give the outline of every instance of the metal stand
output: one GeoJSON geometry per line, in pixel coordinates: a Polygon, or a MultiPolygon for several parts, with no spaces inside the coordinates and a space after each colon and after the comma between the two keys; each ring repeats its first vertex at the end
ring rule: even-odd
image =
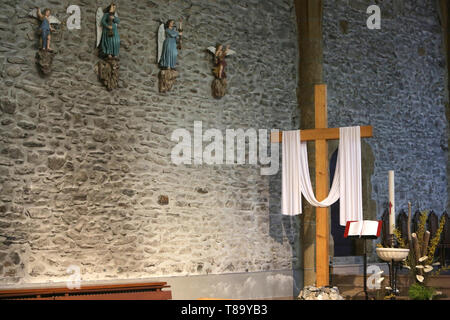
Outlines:
{"type": "MultiPolygon", "coordinates": [[[[344,236],[346,238],[361,239],[363,242],[363,280],[364,282],[363,287],[363,291],[365,296],[365,300],[369,300],[369,297],[367,285],[367,240],[371,240],[376,239],[378,238],[379,234],[375,235],[368,235],[370,234],[365,235],[359,234],[361,235],[356,235],[348,236],[348,230],[350,222],[347,222],[346,232],[344,236]]],[[[382,222],[378,221],[379,225],[382,222]]]]}
{"type": "Polygon", "coordinates": [[[392,260],[388,263],[389,269],[390,284],[391,292],[390,291],[391,295],[392,295],[391,300],[395,300],[397,295],[398,295],[397,284],[397,275],[398,263],[393,260],[392,260]]]}
{"type": "Polygon", "coordinates": [[[369,299],[368,295],[367,286],[367,254],[366,245],[366,241],[364,238],[363,242],[364,244],[363,248],[364,248],[364,268],[363,272],[364,286],[365,299],[367,300],[369,299]]]}
{"type": "MultiPolygon", "coordinates": [[[[398,294],[397,287],[397,275],[398,263],[393,260],[392,260],[388,263],[389,269],[390,284],[391,292],[391,296],[392,294],[391,300],[396,300],[397,292],[398,294]]],[[[391,234],[390,237],[390,244],[391,248],[395,248],[395,238],[393,234],[391,234]]]]}
{"type": "Polygon", "coordinates": [[[369,296],[367,286],[367,240],[372,240],[378,238],[375,236],[348,236],[348,238],[362,239],[363,243],[363,280],[364,282],[363,287],[363,291],[365,295],[365,300],[369,300],[369,296]]]}

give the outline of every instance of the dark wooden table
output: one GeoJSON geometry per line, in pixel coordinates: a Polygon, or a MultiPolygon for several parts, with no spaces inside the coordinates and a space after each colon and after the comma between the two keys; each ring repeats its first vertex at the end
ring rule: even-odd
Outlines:
{"type": "Polygon", "coordinates": [[[78,289],[70,289],[66,287],[54,287],[26,289],[14,289],[0,290],[0,299],[15,299],[38,300],[167,300],[172,299],[172,292],[166,289],[171,287],[165,282],[149,282],[147,283],[109,284],[97,285],[90,285],[82,286],[78,289]]]}

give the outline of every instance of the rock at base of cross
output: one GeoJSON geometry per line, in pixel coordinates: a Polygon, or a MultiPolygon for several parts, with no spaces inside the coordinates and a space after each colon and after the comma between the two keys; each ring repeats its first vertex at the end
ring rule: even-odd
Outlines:
{"type": "Polygon", "coordinates": [[[167,69],[165,70],[161,70],[158,76],[159,78],[159,91],[160,93],[164,93],[171,90],[173,86],[173,85],[176,81],[177,76],[178,78],[178,72],[175,70],[171,69],[167,69]]]}
{"type": "Polygon", "coordinates": [[[212,94],[214,98],[218,98],[219,99],[223,97],[226,93],[227,87],[227,80],[224,78],[221,79],[215,78],[213,81],[211,86],[212,90],[212,94]]]}
{"type": "Polygon", "coordinates": [[[43,75],[48,75],[50,74],[52,70],[51,70],[53,59],[55,52],[51,52],[46,50],[41,49],[40,48],[36,54],[36,63],[39,68],[39,69],[43,75]]]}
{"type": "Polygon", "coordinates": [[[337,287],[320,287],[320,288],[313,286],[306,286],[300,293],[298,297],[298,299],[303,300],[344,300],[344,298],[340,295],[339,290],[337,287]]]}
{"type": "Polygon", "coordinates": [[[118,87],[119,75],[119,60],[115,58],[106,58],[97,63],[97,73],[101,82],[107,87],[108,91],[110,91],[118,87]]]}

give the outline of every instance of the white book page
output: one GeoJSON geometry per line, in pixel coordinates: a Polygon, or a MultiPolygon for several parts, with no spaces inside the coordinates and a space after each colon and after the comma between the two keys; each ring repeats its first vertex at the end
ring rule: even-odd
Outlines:
{"type": "Polygon", "coordinates": [[[363,221],[358,221],[356,222],[351,222],[349,226],[348,236],[359,236],[363,227],[363,221]]]}
{"type": "Polygon", "coordinates": [[[361,235],[371,235],[376,236],[377,234],[379,223],[378,221],[372,221],[366,220],[368,221],[364,221],[363,227],[361,233],[361,235]]]}

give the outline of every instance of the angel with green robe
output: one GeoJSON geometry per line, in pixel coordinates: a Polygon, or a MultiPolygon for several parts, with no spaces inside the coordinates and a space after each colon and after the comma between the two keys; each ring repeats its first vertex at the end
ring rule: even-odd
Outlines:
{"type": "Polygon", "coordinates": [[[120,39],[117,26],[120,22],[116,10],[116,5],[112,3],[104,10],[98,7],[97,14],[97,46],[101,46],[100,47],[103,53],[108,56],[108,58],[116,57],[119,55],[120,43],[120,39]]]}

